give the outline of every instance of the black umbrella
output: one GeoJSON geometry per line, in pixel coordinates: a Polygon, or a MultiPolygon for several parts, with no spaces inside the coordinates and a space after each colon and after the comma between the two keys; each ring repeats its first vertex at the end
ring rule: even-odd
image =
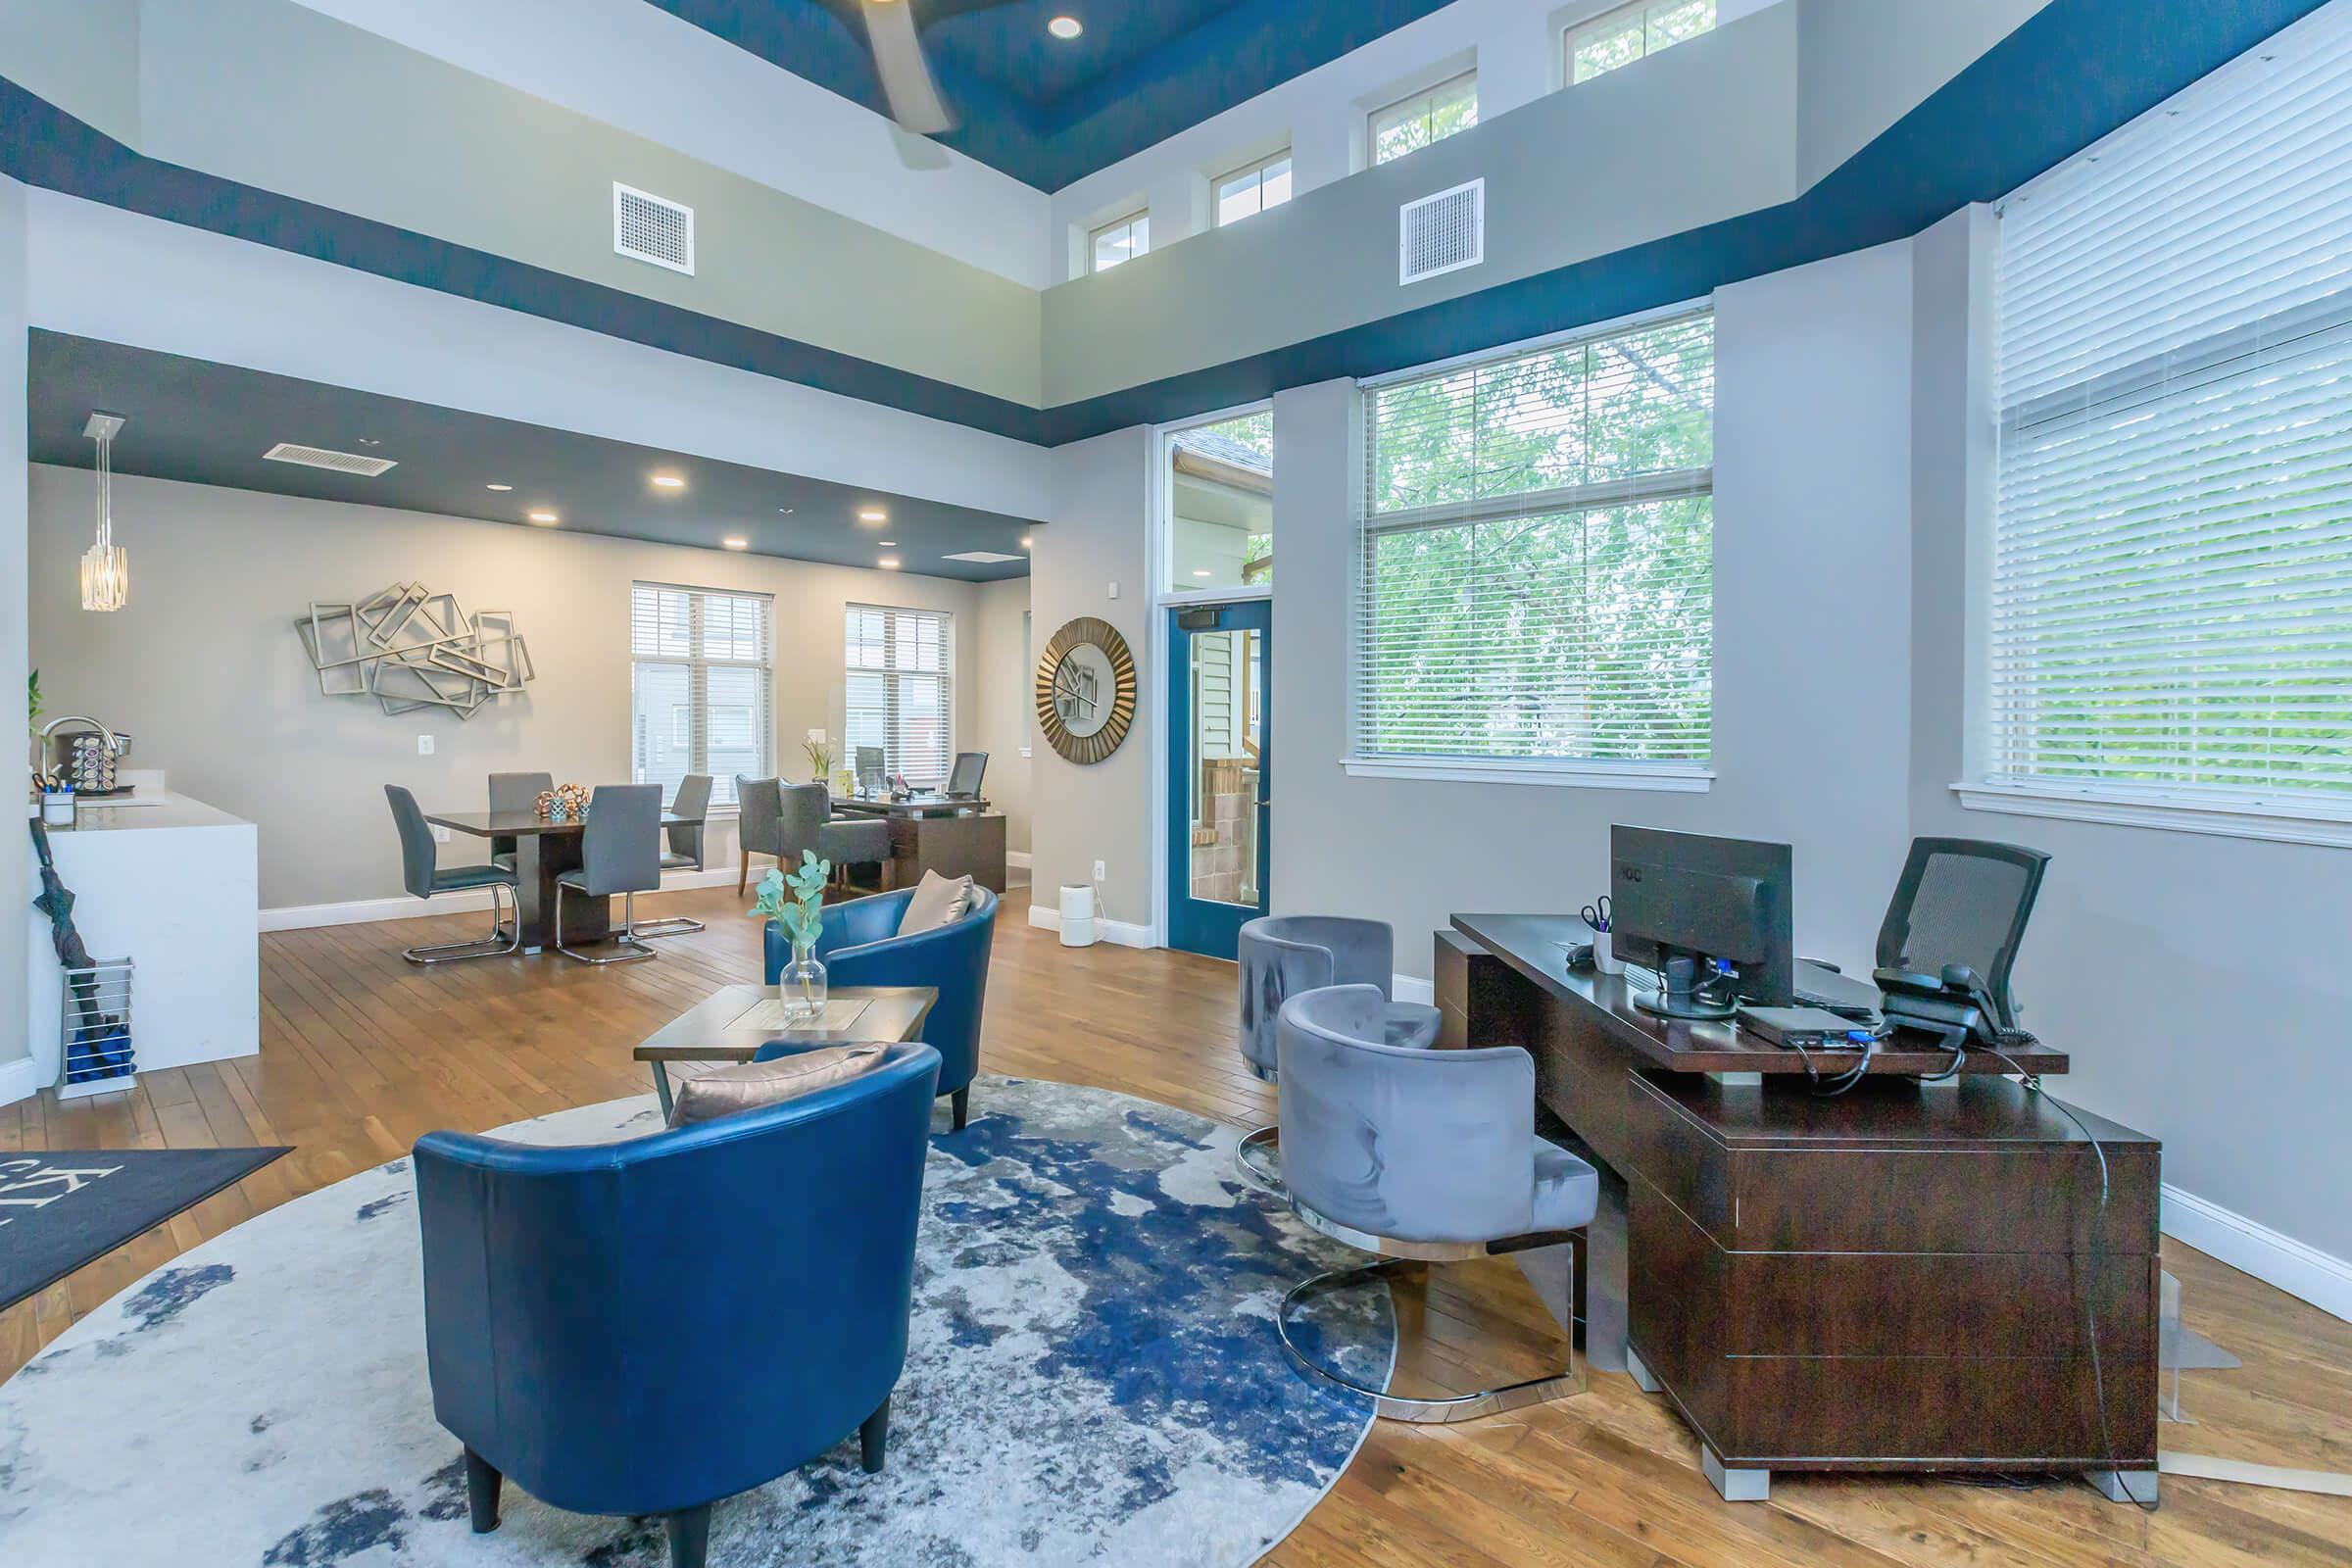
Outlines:
{"type": "Polygon", "coordinates": [[[45,825],[37,816],[27,820],[40,867],[41,890],[32,906],[50,917],[54,947],[66,971],[78,1021],[72,1033],[66,1073],[69,1083],[115,1075],[129,1069],[132,1054],[125,1020],[104,1012],[97,1002],[98,988],[89,952],[72,917],[75,897],[65,885],[56,869],[45,825]]]}

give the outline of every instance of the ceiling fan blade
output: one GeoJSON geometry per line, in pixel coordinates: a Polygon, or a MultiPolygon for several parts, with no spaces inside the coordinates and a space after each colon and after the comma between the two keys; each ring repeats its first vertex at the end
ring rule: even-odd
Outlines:
{"type": "Polygon", "coordinates": [[[861,8],[879,79],[898,124],[916,134],[935,135],[952,128],[953,122],[940,94],[917,34],[910,0],[862,0],[861,8]]]}

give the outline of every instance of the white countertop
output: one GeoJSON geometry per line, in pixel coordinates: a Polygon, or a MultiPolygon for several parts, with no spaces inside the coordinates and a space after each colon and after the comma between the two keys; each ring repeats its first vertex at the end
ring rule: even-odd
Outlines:
{"type": "Polygon", "coordinates": [[[190,797],[141,785],[128,800],[118,799],[110,804],[77,804],[73,829],[54,824],[48,828],[54,839],[73,833],[249,826],[246,821],[190,797]]]}

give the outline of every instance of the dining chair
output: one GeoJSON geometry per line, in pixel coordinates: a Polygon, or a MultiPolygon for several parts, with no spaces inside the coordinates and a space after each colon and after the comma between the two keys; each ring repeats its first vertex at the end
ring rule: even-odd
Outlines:
{"type": "Polygon", "coordinates": [[[520,928],[518,917],[510,925],[500,919],[499,892],[503,887],[511,903],[516,896],[516,874],[510,868],[494,864],[440,869],[432,831],[411,791],[402,786],[386,785],[386,794],[401,842],[404,884],[410,895],[426,900],[438,895],[490,888],[493,931],[489,939],[415,947],[403,951],[408,961],[423,965],[514,954],[519,948],[520,928]]]}
{"type": "MultiPolygon", "coordinates": [[[[713,781],[710,775],[687,774],[680,780],[668,813],[677,819],[662,826],[666,844],[660,857],[661,869],[705,870],[705,827],[713,781]]],[[[637,929],[637,936],[653,938],[695,933],[706,930],[705,922],[685,916],[674,916],[648,922],[637,929]]]]}
{"type": "Polygon", "coordinates": [[[738,896],[745,894],[752,855],[768,855],[782,861],[783,850],[780,790],[782,782],[776,778],[756,779],[737,774],[735,781],[738,807],[739,867],[738,896]]]}
{"type": "MultiPolygon", "coordinates": [[[[488,808],[493,814],[535,811],[538,796],[553,789],[552,774],[545,772],[494,772],[488,776],[488,808]]],[[[518,842],[514,835],[495,835],[490,840],[492,863],[514,868],[518,842]]]]}
{"type": "Polygon", "coordinates": [[[661,872],[661,788],[660,784],[598,786],[591,798],[581,841],[582,864],[559,875],[554,921],[555,946],[560,953],[576,960],[600,965],[653,958],[659,955],[641,941],[634,924],[633,900],[635,892],[659,890],[661,872]],[[611,954],[594,955],[565,946],[563,930],[563,913],[567,890],[595,899],[623,898],[623,916],[611,954]]]}

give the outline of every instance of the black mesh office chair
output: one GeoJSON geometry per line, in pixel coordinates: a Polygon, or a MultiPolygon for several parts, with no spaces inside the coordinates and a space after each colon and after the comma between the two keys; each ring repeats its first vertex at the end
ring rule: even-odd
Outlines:
{"type": "Polygon", "coordinates": [[[884,793],[886,784],[886,763],[884,748],[859,745],[855,751],[855,776],[857,788],[862,795],[873,796],[884,793]]]}
{"type": "Polygon", "coordinates": [[[976,798],[979,794],[987,763],[989,753],[965,752],[956,754],[945,792],[948,796],[958,798],[976,798]]]}
{"type": "Polygon", "coordinates": [[[1881,970],[1897,970],[1936,983],[1953,966],[1970,969],[1992,1004],[1993,1020],[2004,1033],[2020,1028],[2009,978],[2049,857],[2030,848],[1990,842],[1943,838],[1918,838],[1914,842],[1879,936],[1875,960],[1881,970]]]}

